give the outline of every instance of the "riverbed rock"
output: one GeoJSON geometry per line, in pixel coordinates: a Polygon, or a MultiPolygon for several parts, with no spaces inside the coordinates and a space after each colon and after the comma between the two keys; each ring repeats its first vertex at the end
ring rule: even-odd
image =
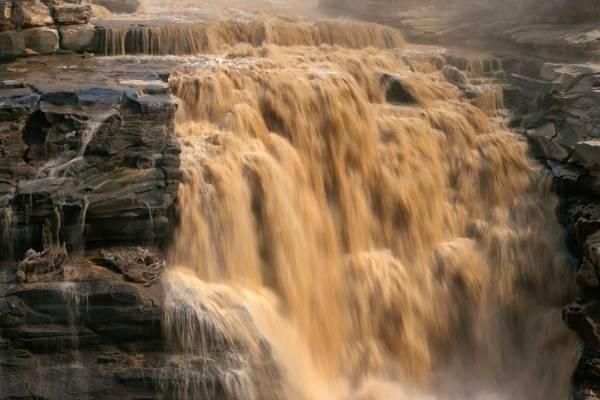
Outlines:
{"type": "Polygon", "coordinates": [[[59,28],[60,34],[60,45],[61,49],[69,50],[74,52],[93,51],[96,44],[95,27],[89,23],[84,25],[73,25],[63,26],[59,28]]]}
{"type": "Polygon", "coordinates": [[[44,27],[39,28],[32,28],[23,31],[24,40],[26,49],[30,49],[39,54],[50,54],[56,51],[59,47],[59,36],[57,30],[55,29],[44,27]]]}
{"type": "MultiPolygon", "coordinates": [[[[57,85],[43,76],[33,83],[6,82],[4,90],[0,85],[0,177],[0,233],[11,240],[1,240],[0,258],[21,259],[27,249],[44,250],[44,243],[66,243],[69,252],[88,246],[157,244],[167,238],[174,213],[175,199],[181,177],[179,154],[181,150],[174,132],[174,120],[177,107],[167,87],[158,85],[154,76],[144,84],[144,79],[132,79],[140,83],[133,87],[126,81],[121,86],[117,79],[99,86],[78,82],[68,84],[72,72],[66,71],[63,76],[68,80],[57,85]]],[[[151,277],[131,268],[130,278],[150,282],[151,277]]],[[[113,65],[106,67],[107,74],[112,74],[113,65]]],[[[73,62],[86,61],[74,56],[73,62]]]]}
{"type": "Polygon", "coordinates": [[[532,153],[535,157],[541,158],[547,160],[564,161],[569,157],[569,153],[557,140],[556,135],[557,135],[555,127],[553,123],[549,123],[541,127],[528,130],[526,133],[532,153]]]}

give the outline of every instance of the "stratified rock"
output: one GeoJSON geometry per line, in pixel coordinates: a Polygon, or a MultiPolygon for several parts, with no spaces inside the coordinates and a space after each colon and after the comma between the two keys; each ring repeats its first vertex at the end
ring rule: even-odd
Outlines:
{"type": "Polygon", "coordinates": [[[38,253],[34,250],[30,250],[26,253],[25,258],[18,266],[17,277],[21,282],[36,282],[41,280],[54,279],[58,276],[62,275],[63,271],[62,266],[66,259],[67,255],[66,250],[62,247],[53,247],[38,253]]]}
{"type": "Polygon", "coordinates": [[[526,134],[529,141],[531,151],[535,157],[542,158],[546,160],[562,161],[567,159],[569,155],[568,151],[557,142],[556,137],[557,133],[554,124],[549,123],[541,127],[528,130],[526,134]]]}
{"type": "Polygon", "coordinates": [[[20,31],[7,31],[3,32],[0,32],[0,58],[7,58],[20,56],[24,52],[25,48],[25,41],[23,33],[20,31]]]}
{"type": "Polygon", "coordinates": [[[25,30],[23,32],[25,43],[25,47],[34,51],[40,54],[50,54],[55,52],[59,47],[59,38],[57,30],[45,27],[33,28],[25,30]]]}
{"type": "Polygon", "coordinates": [[[89,23],[85,25],[72,25],[64,26],[59,28],[60,34],[60,44],[62,49],[78,52],[87,51],[94,51],[96,42],[95,27],[89,23]]]}
{"type": "Polygon", "coordinates": [[[138,247],[133,248],[109,251],[101,250],[98,256],[92,259],[94,263],[119,272],[126,276],[127,279],[133,282],[148,285],[160,277],[166,266],[166,261],[156,254],[145,248],[138,247]]]}
{"type": "Polygon", "coordinates": [[[91,18],[92,14],[92,9],[90,4],[61,4],[53,7],[53,15],[54,19],[57,24],[66,25],[87,24],[91,18]]]}
{"type": "Polygon", "coordinates": [[[594,169],[600,169],[600,140],[594,139],[596,140],[591,140],[577,143],[574,148],[573,159],[576,161],[581,163],[585,168],[594,169]]]}
{"type": "Polygon", "coordinates": [[[104,7],[110,11],[114,13],[134,13],[139,8],[140,4],[140,0],[93,0],[94,4],[97,4],[104,7]]]}

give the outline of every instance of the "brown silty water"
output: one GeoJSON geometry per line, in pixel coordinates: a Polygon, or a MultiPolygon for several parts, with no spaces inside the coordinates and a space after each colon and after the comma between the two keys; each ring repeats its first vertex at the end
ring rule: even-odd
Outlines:
{"type": "Polygon", "coordinates": [[[526,145],[491,116],[501,104],[501,96],[483,96],[479,108],[468,103],[457,88],[446,80],[439,57],[432,62],[408,63],[401,33],[388,28],[354,22],[268,19],[259,41],[229,21],[220,28],[241,35],[210,48],[217,54],[182,66],[172,73],[169,84],[180,101],[176,128],[183,146],[182,160],[185,177],[179,196],[180,221],[170,253],[171,269],[164,278],[166,339],[187,356],[173,361],[182,380],[176,397],[194,399],[210,395],[203,379],[194,374],[209,365],[221,371],[218,378],[229,399],[566,399],[577,345],[561,322],[560,309],[574,295],[549,179],[527,155],[526,145]],[[400,86],[402,96],[389,96],[393,85],[400,86]]]}

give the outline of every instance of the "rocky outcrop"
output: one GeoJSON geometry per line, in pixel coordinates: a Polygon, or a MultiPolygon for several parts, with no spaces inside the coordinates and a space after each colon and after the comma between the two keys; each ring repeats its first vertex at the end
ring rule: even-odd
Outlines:
{"type": "MultiPolygon", "coordinates": [[[[178,186],[181,179],[179,154],[180,148],[174,132],[175,103],[169,92],[167,84],[159,80],[111,80],[105,77],[104,88],[83,82],[62,81],[58,86],[33,72],[30,81],[6,81],[0,84],[0,233],[3,239],[0,259],[20,259],[29,248],[40,251],[49,246],[65,243],[69,252],[84,248],[118,244],[160,244],[168,233],[178,186]]],[[[90,65],[82,68],[101,68],[92,61],[90,65]]]]}
{"type": "Polygon", "coordinates": [[[121,275],[97,265],[85,258],[72,258],[64,262],[64,276],[50,281],[16,284],[15,271],[5,265],[3,288],[9,288],[0,295],[0,398],[43,399],[78,399],[89,398],[106,399],[153,398],[159,387],[160,365],[165,363],[161,341],[161,285],[146,287],[125,281],[121,275]]]}
{"type": "Polygon", "coordinates": [[[21,56],[54,53],[60,49],[67,51],[80,52],[94,49],[95,34],[88,24],[92,15],[92,10],[88,0],[0,0],[0,58],[12,58],[21,56]]]}
{"type": "MultiPolygon", "coordinates": [[[[163,294],[161,280],[166,264],[160,245],[174,224],[174,203],[181,176],[178,143],[174,134],[175,103],[165,82],[158,79],[159,71],[148,72],[143,66],[137,74],[130,65],[129,80],[121,79],[110,61],[65,55],[57,65],[54,57],[23,60],[2,69],[3,76],[16,78],[0,82],[0,399],[80,400],[85,399],[165,399],[181,385],[182,375],[175,362],[183,355],[169,349],[163,338],[163,294]],[[74,66],[71,70],[63,71],[63,64],[74,66]]],[[[207,370],[190,377],[215,393],[224,391],[218,377],[207,370]]]]}
{"type": "Polygon", "coordinates": [[[521,88],[522,98],[532,97],[526,94],[536,89],[543,95],[534,102],[519,104],[513,125],[519,127],[527,136],[534,156],[547,166],[554,177],[556,190],[561,199],[561,220],[567,228],[567,238],[570,249],[579,261],[577,281],[581,289],[581,298],[564,309],[563,316],[565,323],[578,334],[583,344],[583,351],[574,378],[574,398],[578,400],[596,400],[598,396],[600,371],[600,283],[600,128],[600,93],[598,89],[600,82],[600,66],[592,64],[568,65],[530,61],[513,64],[511,77],[514,85],[521,88]]]}

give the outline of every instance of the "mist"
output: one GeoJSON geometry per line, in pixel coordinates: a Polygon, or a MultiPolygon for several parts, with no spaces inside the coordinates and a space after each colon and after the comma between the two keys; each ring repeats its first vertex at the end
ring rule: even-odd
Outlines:
{"type": "Polygon", "coordinates": [[[550,19],[554,22],[573,22],[592,21],[600,17],[600,3],[596,0],[506,0],[502,1],[488,0],[383,0],[368,2],[357,2],[353,0],[322,0],[320,6],[326,9],[346,10],[351,12],[387,15],[391,12],[397,12],[426,7],[432,7],[431,13],[441,10],[450,10],[457,11],[461,16],[468,17],[483,14],[492,14],[496,17],[501,18],[519,19],[528,20],[539,18],[550,19]]]}

